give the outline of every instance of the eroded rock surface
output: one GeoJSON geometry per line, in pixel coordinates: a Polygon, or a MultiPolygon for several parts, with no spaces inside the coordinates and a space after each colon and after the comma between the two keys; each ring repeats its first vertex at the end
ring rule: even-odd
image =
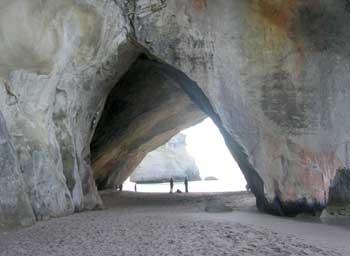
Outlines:
{"type": "MultiPolygon", "coordinates": [[[[349,86],[350,26],[349,5],[347,1],[258,0],[251,1],[161,0],[112,1],[108,0],[47,0],[13,1],[5,0],[0,5],[0,108],[10,135],[10,144],[14,145],[17,155],[11,166],[17,165],[21,171],[24,183],[18,182],[18,194],[25,190],[36,219],[65,215],[84,209],[92,209],[101,205],[94,179],[102,187],[122,183],[147,153],[162,144],[179,131],[203,118],[202,110],[216,122],[229,148],[239,164],[257,200],[260,209],[279,214],[293,214],[298,212],[319,210],[327,203],[330,182],[339,166],[349,166],[349,86]],[[147,71],[148,63],[140,73],[131,67],[141,52],[146,54],[154,73],[147,71]],[[100,127],[95,136],[90,160],[90,146],[98,121],[100,127]],[[112,89],[114,105],[104,105],[112,89]],[[131,103],[127,111],[122,111],[125,101],[131,103]],[[132,73],[135,78],[123,75],[128,71],[132,73]]],[[[5,204],[1,200],[0,209],[5,209],[5,204]]],[[[1,167],[6,158],[1,158],[1,167]]]]}
{"type": "MultiPolygon", "coordinates": [[[[346,1],[271,1],[267,0],[247,1],[183,1],[179,1],[166,1],[168,5],[156,14],[134,19],[135,33],[138,41],[153,53],[174,67],[182,71],[198,85],[206,96],[218,118],[213,118],[223,133],[227,143],[245,175],[254,193],[263,197],[259,199],[263,208],[276,213],[290,213],[313,210],[324,206],[328,197],[328,188],[337,168],[349,160],[348,143],[350,120],[347,109],[350,90],[347,82],[349,78],[348,68],[350,47],[347,42],[350,37],[350,28],[346,25],[350,20],[349,7],[346,1]]],[[[145,6],[137,8],[137,12],[141,12],[145,6]]]]}
{"type": "Polygon", "coordinates": [[[329,201],[327,207],[323,212],[321,217],[324,219],[341,218],[347,218],[347,221],[350,222],[350,170],[345,168],[340,168],[342,169],[338,169],[329,189],[329,201]]]}
{"type": "Polygon", "coordinates": [[[11,141],[3,116],[0,111],[0,189],[0,228],[11,228],[15,226],[26,226],[34,223],[35,218],[30,203],[23,178],[18,165],[16,153],[11,141]]]}
{"type": "Polygon", "coordinates": [[[337,170],[336,174],[334,178],[330,187],[329,194],[329,203],[335,205],[341,205],[348,204],[350,207],[350,170],[345,168],[344,168],[337,170]]]}
{"type": "Polygon", "coordinates": [[[186,134],[180,133],[163,145],[150,153],[148,153],[130,177],[130,181],[138,183],[152,183],[169,182],[170,178],[174,178],[174,181],[179,181],[183,182],[186,178],[190,181],[196,181],[201,180],[199,170],[193,157],[188,152],[186,148],[186,134]]]}
{"type": "MultiPolygon", "coordinates": [[[[33,212],[38,220],[70,214],[77,211],[99,207],[101,203],[91,171],[90,160],[90,143],[96,124],[109,92],[134,60],[137,54],[133,47],[127,44],[127,19],[124,11],[114,1],[73,1],[35,0],[25,1],[18,0],[14,1],[2,1],[0,5],[0,84],[0,108],[11,136],[11,141],[17,152],[16,164],[20,168],[24,181],[23,185],[18,181],[18,193],[26,190],[33,212]]],[[[6,203],[0,202],[0,209],[6,208],[6,203]]],[[[6,181],[1,178],[0,184],[6,181]]]]}

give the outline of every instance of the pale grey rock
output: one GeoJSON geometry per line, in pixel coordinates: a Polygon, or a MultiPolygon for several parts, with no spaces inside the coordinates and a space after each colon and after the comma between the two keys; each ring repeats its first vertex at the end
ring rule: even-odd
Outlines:
{"type": "Polygon", "coordinates": [[[350,170],[345,168],[340,168],[342,169],[338,169],[329,189],[329,196],[328,200],[327,207],[322,213],[321,217],[322,219],[339,218],[347,218],[348,222],[350,222],[350,170]]]}
{"type": "Polygon", "coordinates": [[[186,135],[181,132],[164,145],[149,153],[147,155],[131,175],[130,180],[137,183],[152,183],[169,182],[170,178],[172,178],[176,181],[184,181],[186,177],[190,181],[196,181],[201,180],[199,171],[194,159],[188,152],[186,148],[186,135]]]}
{"type": "MultiPolygon", "coordinates": [[[[349,7],[346,1],[272,1],[268,0],[246,1],[168,0],[166,6],[156,13],[140,18],[137,15],[133,21],[136,39],[153,54],[168,64],[183,72],[198,85],[208,100],[206,104],[208,112],[219,127],[225,138],[227,144],[244,173],[253,193],[257,196],[259,208],[279,214],[292,214],[302,211],[313,211],[325,207],[325,195],[337,168],[343,165],[349,165],[349,105],[350,89],[348,82],[350,75],[348,71],[350,46],[348,42],[350,37],[350,27],[346,25],[350,20],[349,7]]],[[[192,97],[199,100],[198,94],[193,92],[192,97]]]]}
{"type": "MultiPolygon", "coordinates": [[[[2,1],[0,8],[0,55],[0,106],[17,152],[18,165],[21,170],[30,202],[37,219],[43,219],[70,214],[76,211],[100,207],[102,203],[97,192],[90,165],[90,142],[98,119],[109,91],[134,59],[137,51],[127,52],[134,48],[127,45],[127,20],[122,9],[114,1],[74,1],[34,0],[26,1],[16,0],[14,1],[2,1]]],[[[18,190],[22,191],[23,187],[18,186],[18,190]]]]}
{"type": "Polygon", "coordinates": [[[0,111],[0,230],[5,228],[6,229],[18,226],[26,226],[34,223],[35,219],[32,208],[27,193],[24,181],[18,165],[16,153],[11,141],[5,122],[0,111]]]}
{"type": "Polygon", "coordinates": [[[142,160],[146,154],[165,142],[182,129],[194,124],[205,117],[202,110],[215,121],[224,137],[227,145],[239,164],[257,200],[259,209],[278,214],[291,214],[322,209],[328,197],[328,189],[337,169],[342,166],[349,167],[349,133],[350,129],[349,104],[350,20],[348,1],[306,1],[260,0],[256,1],[158,0],[136,0],[132,1],[88,0],[3,0],[0,4],[0,108],[10,135],[10,142],[17,152],[16,163],[22,174],[24,183],[19,182],[18,193],[26,192],[37,220],[101,206],[95,183],[102,188],[122,183],[142,160]],[[128,104],[114,107],[106,102],[109,94],[109,103],[123,103],[126,97],[128,104]],[[131,98],[141,99],[139,103],[131,98]]]}
{"type": "Polygon", "coordinates": [[[207,181],[214,181],[219,179],[214,176],[207,176],[209,177],[205,177],[204,180],[207,181]]]}

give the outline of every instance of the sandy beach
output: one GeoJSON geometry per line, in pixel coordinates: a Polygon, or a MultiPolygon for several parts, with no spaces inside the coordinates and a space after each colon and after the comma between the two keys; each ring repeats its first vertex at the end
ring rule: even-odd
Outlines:
{"type": "Polygon", "coordinates": [[[66,217],[40,222],[35,226],[15,231],[1,231],[0,236],[0,255],[7,256],[36,255],[34,256],[65,255],[83,256],[92,255],[110,256],[129,255],[133,256],[164,255],[232,255],[243,256],[266,255],[272,256],[283,255],[350,256],[350,229],[346,227],[334,226],[308,221],[304,219],[281,218],[259,213],[254,206],[254,197],[249,193],[243,192],[208,194],[203,193],[183,194],[152,194],[125,192],[106,191],[101,193],[106,209],[97,211],[85,212],[66,217]],[[223,204],[233,210],[225,212],[215,212],[215,206],[223,204]],[[213,205],[214,211],[207,210],[213,205]]]}

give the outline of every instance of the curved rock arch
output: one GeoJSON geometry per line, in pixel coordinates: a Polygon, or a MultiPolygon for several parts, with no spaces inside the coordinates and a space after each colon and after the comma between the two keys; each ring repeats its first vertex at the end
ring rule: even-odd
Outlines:
{"type": "Polygon", "coordinates": [[[91,148],[92,164],[93,172],[99,189],[117,186],[123,183],[131,174],[147,153],[163,144],[180,131],[201,121],[207,116],[211,117],[218,127],[224,137],[228,147],[244,172],[246,178],[253,192],[257,197],[257,204],[261,210],[268,210],[268,205],[264,196],[262,180],[249,162],[247,155],[237,141],[231,138],[223,126],[219,116],[214,111],[209,101],[195,82],[190,79],[183,73],[164,63],[149,59],[143,55],[131,67],[124,77],[115,87],[110,94],[100,121],[96,129],[91,148]]]}
{"type": "MultiPolygon", "coordinates": [[[[32,209],[24,219],[31,219],[35,215],[38,220],[70,214],[75,211],[97,208],[101,203],[95,184],[90,163],[90,146],[98,120],[101,116],[107,97],[144,49],[151,56],[158,57],[151,62],[172,76],[197,105],[216,122],[258,198],[258,207],[274,213],[290,214],[321,209],[328,201],[328,188],[337,168],[348,164],[349,118],[349,70],[350,46],[349,7],[347,1],[258,0],[246,1],[167,0],[131,1],[75,1],[34,0],[30,1],[4,1],[0,6],[1,20],[0,39],[0,106],[9,140],[16,150],[16,163],[1,173],[15,172],[23,178],[19,190],[19,198],[27,198],[32,209]]],[[[6,205],[0,204],[0,216],[7,213],[6,205]]],[[[7,174],[0,179],[10,179],[7,174]]],[[[13,210],[18,202],[13,201],[13,210]]]]}

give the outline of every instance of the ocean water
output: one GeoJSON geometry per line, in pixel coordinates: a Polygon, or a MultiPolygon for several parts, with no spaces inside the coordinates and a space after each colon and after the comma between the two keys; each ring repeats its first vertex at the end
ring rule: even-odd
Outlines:
{"type": "MultiPolygon", "coordinates": [[[[214,181],[190,181],[188,186],[189,188],[189,192],[225,192],[242,191],[246,188],[241,184],[230,181],[216,180],[214,181]]],[[[156,183],[154,184],[137,184],[137,192],[156,193],[166,193],[170,191],[170,183],[156,183]]],[[[130,191],[134,191],[134,187],[135,183],[127,181],[123,185],[123,190],[130,191]]],[[[174,182],[174,193],[178,189],[183,192],[185,191],[185,187],[183,182],[174,182]]]]}

